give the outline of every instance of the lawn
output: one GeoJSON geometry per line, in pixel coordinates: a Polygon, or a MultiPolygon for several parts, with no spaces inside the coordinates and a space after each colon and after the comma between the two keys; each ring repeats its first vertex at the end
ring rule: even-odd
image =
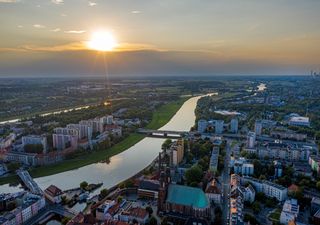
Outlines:
{"type": "Polygon", "coordinates": [[[165,125],[175,114],[180,108],[187,98],[183,98],[181,99],[176,101],[162,106],[156,110],[153,114],[153,116],[152,120],[147,126],[147,128],[152,129],[157,129],[165,125]]]}
{"type": "MultiPolygon", "coordinates": [[[[103,150],[95,151],[91,153],[83,155],[74,159],[66,160],[60,163],[43,167],[33,168],[30,172],[33,178],[51,175],[62,172],[75,169],[94,163],[107,159],[122,152],[126,150],[144,138],[144,135],[140,134],[132,133],[127,138],[110,148],[103,150]]],[[[154,112],[152,120],[147,127],[150,129],[157,129],[161,127],[167,123],[175,114],[179,109],[186,99],[186,98],[164,105],[160,107],[154,112]]],[[[15,175],[3,178],[0,178],[0,185],[3,184],[14,182],[17,180],[17,176],[15,175]]]]}
{"type": "Polygon", "coordinates": [[[281,210],[282,209],[278,208],[276,210],[269,215],[269,219],[274,222],[279,222],[280,218],[281,210]]]}

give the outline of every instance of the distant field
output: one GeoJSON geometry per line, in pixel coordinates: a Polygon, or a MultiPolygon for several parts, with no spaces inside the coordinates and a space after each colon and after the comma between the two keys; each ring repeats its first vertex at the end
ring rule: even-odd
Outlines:
{"type": "MultiPolygon", "coordinates": [[[[144,135],[134,133],[119,143],[108,149],[93,152],[89,154],[85,154],[81,156],[74,159],[64,161],[60,163],[43,167],[34,168],[30,172],[33,178],[51,175],[62,172],[75,169],[94,163],[105,160],[126,150],[144,138],[144,135]]],[[[154,112],[152,120],[147,127],[150,129],[158,129],[164,125],[172,118],[182,105],[186,99],[186,98],[164,105],[159,108],[154,112]]],[[[16,175],[12,175],[12,176],[4,178],[0,178],[0,185],[3,184],[14,182],[18,179],[16,175]]]]}
{"type": "Polygon", "coordinates": [[[161,127],[167,123],[175,114],[180,108],[187,98],[183,98],[179,100],[162,106],[153,114],[152,120],[147,126],[147,128],[152,129],[157,129],[161,127]]]}

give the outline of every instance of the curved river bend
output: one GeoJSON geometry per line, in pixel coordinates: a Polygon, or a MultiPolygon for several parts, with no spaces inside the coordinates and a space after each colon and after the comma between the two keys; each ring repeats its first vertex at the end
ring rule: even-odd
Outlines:
{"type": "MultiPolygon", "coordinates": [[[[121,153],[110,158],[110,163],[96,163],[73,170],[60,173],[53,175],[37,178],[35,180],[42,189],[46,189],[49,185],[53,184],[63,190],[74,188],[79,186],[82,181],[86,181],[89,183],[98,183],[103,182],[103,187],[109,188],[132,176],[146,167],[156,158],[161,150],[161,146],[163,142],[163,139],[146,137],[138,143],[121,153]]],[[[188,131],[194,125],[195,119],[195,115],[194,111],[198,100],[201,96],[193,97],[186,101],[169,122],[164,126],[159,129],[166,130],[188,131]]],[[[15,192],[21,190],[20,187],[10,187],[8,184],[0,186],[0,193],[8,192],[15,192]]]]}

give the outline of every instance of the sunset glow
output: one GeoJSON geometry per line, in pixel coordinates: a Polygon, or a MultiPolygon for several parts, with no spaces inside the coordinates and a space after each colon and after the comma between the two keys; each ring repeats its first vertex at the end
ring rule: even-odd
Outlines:
{"type": "Polygon", "coordinates": [[[89,42],[88,43],[88,48],[99,51],[112,51],[118,44],[114,36],[111,32],[105,31],[98,31],[93,33],[89,42]]]}

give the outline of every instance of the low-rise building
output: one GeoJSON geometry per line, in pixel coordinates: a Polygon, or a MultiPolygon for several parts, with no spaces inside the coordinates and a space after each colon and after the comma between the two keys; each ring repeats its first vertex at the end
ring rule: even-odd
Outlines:
{"type": "Polygon", "coordinates": [[[288,189],[282,186],[272,182],[264,180],[263,181],[253,178],[245,176],[244,178],[243,176],[241,182],[244,183],[250,183],[255,188],[257,192],[262,192],[267,196],[271,198],[275,197],[277,200],[281,202],[287,199],[288,191],[288,189]]]}
{"type": "Polygon", "coordinates": [[[122,221],[126,222],[130,222],[134,220],[138,221],[139,224],[146,224],[147,221],[149,217],[149,215],[146,209],[139,207],[132,207],[127,210],[123,211],[119,214],[119,220],[122,221]]]}
{"type": "Polygon", "coordinates": [[[310,209],[311,215],[314,215],[320,208],[320,198],[316,197],[313,197],[311,201],[311,211],[310,209]]]}
{"type": "Polygon", "coordinates": [[[234,171],[234,173],[244,175],[253,175],[254,171],[254,165],[251,163],[247,162],[245,158],[239,158],[234,161],[234,167],[233,165],[234,171]]]}
{"type": "Polygon", "coordinates": [[[16,205],[16,208],[8,212],[4,212],[0,217],[1,224],[15,225],[28,224],[28,221],[34,216],[38,214],[41,209],[45,207],[45,200],[43,196],[35,195],[27,192],[23,192],[21,193],[17,193],[17,195],[14,194],[10,200],[11,201],[16,205]]]}
{"type": "Polygon", "coordinates": [[[209,166],[209,169],[212,171],[217,171],[218,165],[219,149],[219,147],[213,147],[211,154],[209,166]]]}
{"type": "Polygon", "coordinates": [[[310,122],[309,117],[304,117],[297,115],[293,115],[295,116],[291,116],[288,121],[288,125],[293,126],[304,126],[308,127],[310,126],[310,122]]]}
{"type": "Polygon", "coordinates": [[[287,200],[286,200],[283,206],[283,208],[280,217],[280,223],[284,224],[288,224],[289,221],[292,221],[296,219],[299,213],[299,207],[298,203],[296,199],[289,199],[287,200]]]}
{"type": "Polygon", "coordinates": [[[145,179],[140,181],[138,191],[138,197],[141,198],[146,198],[157,199],[158,197],[159,190],[160,186],[160,182],[156,180],[147,180],[145,179]]]}
{"type": "Polygon", "coordinates": [[[206,187],[205,193],[211,203],[220,204],[221,202],[221,188],[216,180],[217,179],[213,179],[209,184],[208,182],[207,189],[206,187]]]}
{"type": "Polygon", "coordinates": [[[44,193],[46,198],[52,202],[53,203],[59,203],[61,202],[61,198],[63,194],[62,190],[55,186],[56,185],[51,185],[46,189],[45,189],[44,193]]]}

